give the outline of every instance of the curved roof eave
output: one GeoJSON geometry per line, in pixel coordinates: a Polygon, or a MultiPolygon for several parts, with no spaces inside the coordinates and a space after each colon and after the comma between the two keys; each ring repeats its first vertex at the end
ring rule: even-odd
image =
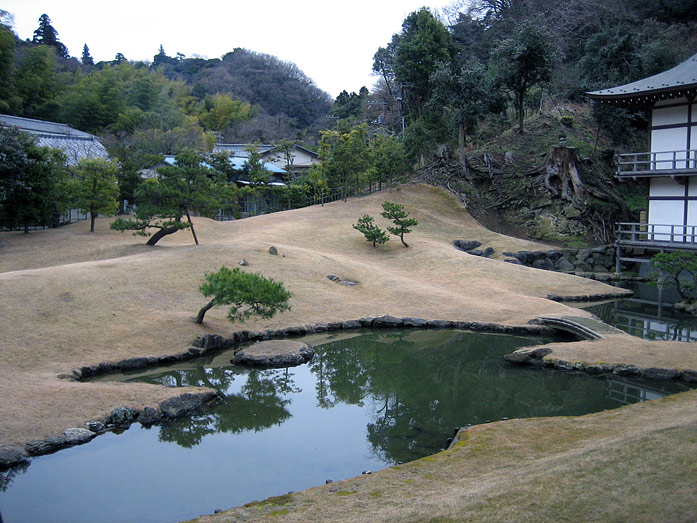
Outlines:
{"type": "Polygon", "coordinates": [[[630,83],[605,89],[588,92],[584,93],[591,99],[601,101],[610,101],[630,103],[638,103],[645,102],[648,97],[668,97],[673,96],[677,93],[687,93],[697,91],[697,52],[687,60],[667,71],[630,83]]]}

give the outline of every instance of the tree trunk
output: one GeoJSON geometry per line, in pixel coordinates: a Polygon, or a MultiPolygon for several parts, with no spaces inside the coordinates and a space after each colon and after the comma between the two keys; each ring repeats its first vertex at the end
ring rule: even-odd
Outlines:
{"type": "Polygon", "coordinates": [[[524,134],[524,91],[521,91],[518,95],[517,105],[518,105],[519,128],[518,131],[519,134],[524,134]]]}
{"type": "Polygon", "coordinates": [[[204,305],[199,311],[195,320],[196,325],[197,324],[201,324],[207,311],[211,309],[214,305],[214,300],[211,300],[208,304],[204,305]]]}
{"type": "Polygon", "coordinates": [[[403,244],[405,248],[408,248],[409,246],[404,240],[404,234],[403,232],[400,236],[401,243],[403,244]]]}
{"type": "Polygon", "coordinates": [[[93,233],[95,229],[95,224],[96,216],[95,214],[91,212],[90,215],[90,232],[93,233]]]}
{"type": "Polygon", "coordinates": [[[458,143],[460,155],[460,159],[463,167],[467,168],[466,162],[465,149],[465,139],[466,137],[464,124],[460,124],[459,128],[458,137],[458,143]]]}
{"type": "Polygon", "coordinates": [[[171,226],[173,227],[162,228],[149,239],[146,243],[146,245],[153,246],[162,238],[167,235],[175,233],[181,229],[179,227],[171,226]]]}
{"type": "Polygon", "coordinates": [[[191,219],[188,209],[189,208],[185,208],[186,215],[191,229],[194,240],[196,245],[199,245],[199,242],[197,236],[195,232],[194,226],[191,219]]]}
{"type": "Polygon", "coordinates": [[[545,188],[554,196],[561,194],[562,199],[570,202],[579,210],[585,209],[588,193],[597,198],[613,203],[618,206],[625,218],[629,217],[629,210],[625,202],[620,198],[609,188],[597,184],[593,185],[585,182],[581,177],[582,166],[578,158],[578,148],[559,145],[551,147],[542,164],[528,174],[532,175],[539,174],[545,188]]]}

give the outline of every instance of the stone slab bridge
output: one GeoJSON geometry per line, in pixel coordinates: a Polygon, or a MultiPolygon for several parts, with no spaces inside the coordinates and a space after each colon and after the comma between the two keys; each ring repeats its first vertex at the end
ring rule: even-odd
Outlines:
{"type": "Polygon", "coordinates": [[[625,335],[626,333],[599,320],[591,318],[574,316],[543,316],[537,318],[537,323],[568,332],[569,332],[583,339],[593,340],[602,339],[609,335],[625,335]]]}

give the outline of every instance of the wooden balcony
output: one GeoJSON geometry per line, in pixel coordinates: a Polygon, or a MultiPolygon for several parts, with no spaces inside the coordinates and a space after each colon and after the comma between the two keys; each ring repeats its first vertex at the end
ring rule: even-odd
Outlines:
{"type": "Polygon", "coordinates": [[[697,175],[697,150],[684,150],[618,154],[618,163],[617,177],[621,179],[663,176],[690,176],[697,175]]]}
{"type": "Polygon", "coordinates": [[[697,251],[697,225],[679,225],[635,223],[617,223],[617,245],[625,247],[640,247],[659,250],[692,250],[697,251]]]}

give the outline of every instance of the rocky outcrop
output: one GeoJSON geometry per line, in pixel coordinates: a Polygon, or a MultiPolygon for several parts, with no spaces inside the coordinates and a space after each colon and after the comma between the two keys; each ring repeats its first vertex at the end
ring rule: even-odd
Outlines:
{"type": "MultiPolygon", "coordinates": [[[[595,272],[608,273],[616,272],[616,250],[613,244],[587,249],[566,249],[543,251],[532,251],[504,252],[503,255],[510,257],[505,261],[545,270],[575,273],[591,273],[595,272]]],[[[627,268],[628,264],[622,267],[627,268]]]]}

